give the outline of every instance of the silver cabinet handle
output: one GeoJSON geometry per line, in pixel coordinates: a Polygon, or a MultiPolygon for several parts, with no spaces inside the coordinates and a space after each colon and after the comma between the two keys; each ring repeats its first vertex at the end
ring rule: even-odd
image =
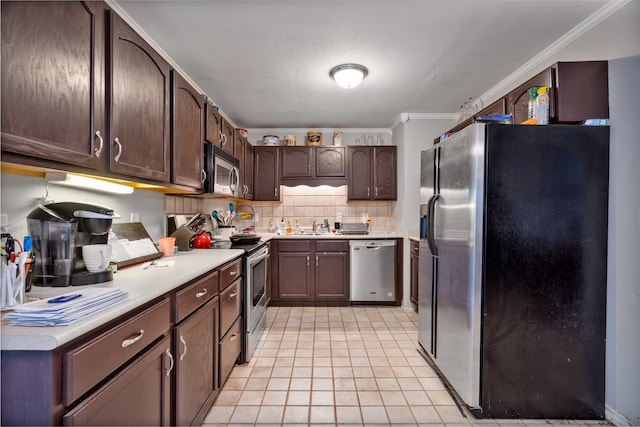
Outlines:
{"type": "Polygon", "coordinates": [[[278,187],[275,187],[274,190],[274,197],[278,197],[278,187]]]}
{"type": "Polygon", "coordinates": [[[226,134],[222,134],[221,144],[222,146],[226,145],[226,144],[228,141],[227,135],[226,134]]]}
{"type": "Polygon", "coordinates": [[[168,349],[165,351],[165,355],[169,358],[170,362],[170,365],[166,372],[165,371],[166,376],[169,376],[174,366],[174,359],[170,351],[170,349],[168,349]]]}
{"type": "Polygon", "coordinates": [[[202,173],[202,178],[201,182],[204,183],[206,180],[206,172],[203,168],[202,173]]]}
{"type": "Polygon", "coordinates": [[[221,145],[225,144],[223,142],[225,135],[221,132],[223,131],[218,131],[218,141],[221,145]]]}
{"type": "Polygon", "coordinates": [[[367,197],[370,197],[370,187],[367,187],[367,197]]]}
{"type": "Polygon", "coordinates": [[[378,191],[378,187],[375,187],[375,197],[378,197],[378,193],[379,195],[378,191]]]}
{"type": "Polygon", "coordinates": [[[234,270],[229,272],[230,276],[234,276],[238,274],[238,272],[234,270]]]}
{"type": "Polygon", "coordinates": [[[144,334],[144,330],[140,329],[137,335],[137,336],[123,340],[121,345],[123,349],[135,343],[140,340],[143,336],[144,334]]]}
{"type": "Polygon", "coordinates": [[[237,333],[236,335],[235,333],[231,335],[229,339],[229,342],[231,342],[235,340],[236,338],[237,340],[237,333]]]}
{"type": "Polygon", "coordinates": [[[320,257],[316,256],[316,267],[320,266],[319,265],[319,258],[320,257]]]}
{"type": "Polygon", "coordinates": [[[96,158],[99,158],[103,149],[104,141],[101,135],[101,133],[100,131],[96,131],[95,134],[99,141],[99,146],[96,150],[95,148],[94,151],[96,158]]]}
{"type": "Polygon", "coordinates": [[[183,344],[184,350],[184,352],[180,354],[180,360],[183,360],[185,356],[187,353],[187,344],[182,334],[179,339],[181,340],[179,341],[183,344]]]}
{"type": "Polygon", "coordinates": [[[308,173],[311,174],[311,166],[308,162],[308,173]]]}
{"type": "Polygon", "coordinates": [[[206,295],[207,293],[207,289],[203,289],[202,291],[196,293],[196,298],[200,298],[206,295]]]}
{"type": "Polygon", "coordinates": [[[122,152],[122,146],[117,136],[114,140],[114,141],[118,147],[118,152],[114,158],[115,162],[119,162],[122,152]]]}
{"type": "Polygon", "coordinates": [[[306,257],[307,265],[308,267],[309,265],[310,257],[308,256],[306,257]]]}
{"type": "Polygon", "coordinates": [[[230,299],[235,298],[238,294],[239,293],[235,291],[231,293],[230,292],[228,299],[230,299]]]}

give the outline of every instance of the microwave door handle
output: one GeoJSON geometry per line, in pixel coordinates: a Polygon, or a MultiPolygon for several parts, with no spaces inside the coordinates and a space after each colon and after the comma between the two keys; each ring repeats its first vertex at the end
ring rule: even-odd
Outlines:
{"type": "Polygon", "coordinates": [[[230,187],[233,193],[235,194],[237,189],[239,178],[239,173],[237,168],[236,167],[232,167],[229,176],[230,187]]]}

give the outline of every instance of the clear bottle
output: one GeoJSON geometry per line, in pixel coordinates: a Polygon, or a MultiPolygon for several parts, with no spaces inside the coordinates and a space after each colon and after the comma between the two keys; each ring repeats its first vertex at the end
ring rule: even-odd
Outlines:
{"type": "Polygon", "coordinates": [[[300,228],[299,223],[297,218],[295,219],[294,234],[300,234],[300,228]]]}
{"type": "Polygon", "coordinates": [[[538,89],[538,95],[536,98],[536,103],[535,114],[536,124],[541,125],[547,125],[549,122],[549,97],[547,93],[547,86],[543,86],[538,89]]]}
{"type": "Polygon", "coordinates": [[[275,230],[273,222],[273,218],[270,218],[268,225],[268,231],[270,232],[274,232],[275,230]]]}

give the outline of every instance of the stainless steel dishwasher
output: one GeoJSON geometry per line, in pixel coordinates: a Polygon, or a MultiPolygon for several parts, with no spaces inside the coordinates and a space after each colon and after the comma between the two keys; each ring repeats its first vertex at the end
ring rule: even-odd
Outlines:
{"type": "Polygon", "coordinates": [[[350,240],[350,301],[355,302],[393,302],[397,299],[395,293],[396,285],[396,240],[350,240]]]}

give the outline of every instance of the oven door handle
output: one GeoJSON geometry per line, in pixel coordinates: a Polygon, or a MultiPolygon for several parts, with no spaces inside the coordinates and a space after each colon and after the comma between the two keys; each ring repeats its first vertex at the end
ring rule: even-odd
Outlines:
{"type": "Polygon", "coordinates": [[[256,254],[249,257],[248,262],[249,260],[249,265],[252,266],[258,263],[268,257],[269,253],[266,249],[265,252],[256,254]]]}

